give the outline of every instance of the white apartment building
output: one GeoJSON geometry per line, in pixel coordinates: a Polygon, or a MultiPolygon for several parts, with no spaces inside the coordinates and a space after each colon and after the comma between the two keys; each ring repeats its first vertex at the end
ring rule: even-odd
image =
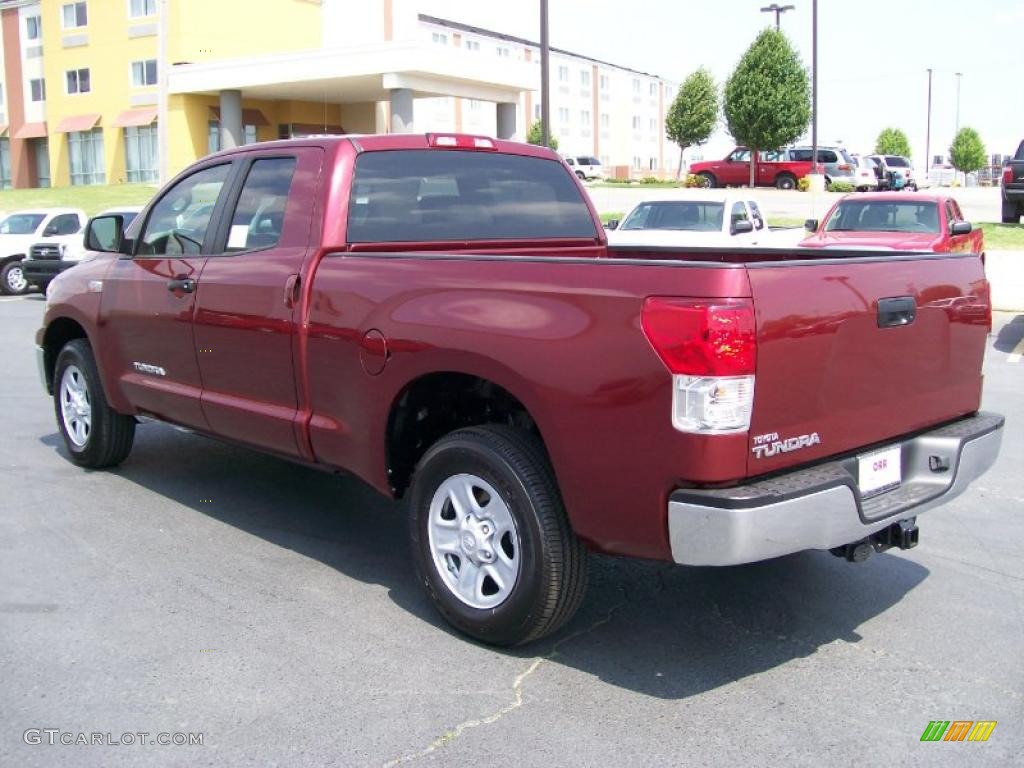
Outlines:
{"type": "MultiPolygon", "coordinates": [[[[635,176],[674,173],[679,157],[679,147],[665,138],[664,121],[678,84],[657,76],[553,47],[550,53],[550,110],[551,132],[558,140],[562,155],[594,155],[607,167],[620,167],[619,175],[628,172],[635,176]]],[[[484,59],[531,63],[535,70],[535,88],[523,93],[518,104],[516,137],[524,138],[529,127],[541,114],[539,43],[521,38],[419,13],[417,36],[439,46],[454,46],[484,59]]],[[[494,135],[496,130],[496,107],[494,103],[453,97],[417,99],[414,109],[416,129],[460,131],[494,135]]]]}

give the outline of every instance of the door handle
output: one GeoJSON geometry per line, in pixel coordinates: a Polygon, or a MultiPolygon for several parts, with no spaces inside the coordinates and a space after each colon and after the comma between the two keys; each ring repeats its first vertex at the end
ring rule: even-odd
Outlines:
{"type": "Polygon", "coordinates": [[[167,287],[170,292],[179,291],[186,293],[193,293],[196,288],[196,282],[193,278],[179,277],[168,280],[167,287]]]}
{"type": "Polygon", "coordinates": [[[293,308],[299,294],[300,278],[299,274],[293,274],[288,276],[285,284],[284,295],[284,305],[290,309],[293,308]]]}
{"type": "Polygon", "coordinates": [[[916,315],[916,307],[914,297],[902,297],[878,299],[877,318],[877,324],[879,328],[905,326],[914,322],[916,315]]]}

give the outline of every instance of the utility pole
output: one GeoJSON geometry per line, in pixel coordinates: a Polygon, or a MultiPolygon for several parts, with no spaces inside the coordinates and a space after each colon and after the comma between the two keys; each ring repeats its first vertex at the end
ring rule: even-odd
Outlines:
{"type": "Polygon", "coordinates": [[[763,7],[759,10],[764,13],[775,13],[775,26],[776,30],[780,30],[780,17],[782,13],[795,9],[795,5],[787,5],[781,6],[774,2],[771,6],[763,7]]]}
{"type": "Polygon", "coordinates": [[[548,0],[540,0],[541,17],[540,21],[541,31],[541,106],[542,140],[544,146],[548,148],[550,139],[549,60],[549,36],[548,13],[548,0]]]}
{"type": "Polygon", "coordinates": [[[812,171],[813,175],[818,175],[818,90],[817,86],[818,82],[817,32],[818,28],[817,0],[813,0],[812,5],[812,171]]]}
{"type": "Polygon", "coordinates": [[[932,159],[930,155],[930,141],[931,119],[932,89],[932,83],[933,69],[928,67],[928,85],[927,108],[926,145],[926,177],[930,176],[930,170],[932,163],[932,159]]]}

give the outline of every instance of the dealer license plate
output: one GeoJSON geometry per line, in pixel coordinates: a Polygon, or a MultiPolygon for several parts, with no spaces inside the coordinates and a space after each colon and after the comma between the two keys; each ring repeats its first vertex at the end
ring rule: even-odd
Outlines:
{"type": "Polygon", "coordinates": [[[858,457],[858,482],[862,496],[872,496],[890,490],[899,486],[901,482],[901,449],[899,445],[869,454],[858,457]]]}

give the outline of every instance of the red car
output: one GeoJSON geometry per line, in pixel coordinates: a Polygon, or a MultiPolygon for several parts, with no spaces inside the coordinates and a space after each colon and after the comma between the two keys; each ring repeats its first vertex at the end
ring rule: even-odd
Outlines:
{"type": "MultiPolygon", "coordinates": [[[[750,163],[751,151],[744,147],[738,147],[724,159],[719,161],[704,161],[692,163],[689,168],[689,173],[698,176],[706,187],[747,186],[750,181],[750,163]]],[[[755,187],[773,186],[782,189],[794,189],[797,185],[798,180],[811,173],[812,165],[810,161],[799,161],[789,160],[787,150],[759,151],[755,169],[755,187]]]]}
{"type": "MultiPolygon", "coordinates": [[[[804,249],[608,247],[599,218],[570,168],[549,149],[474,136],[397,134],[303,139],[250,145],[204,157],[161,190],[125,231],[120,216],[98,216],[87,226],[86,243],[98,255],[53,279],[37,344],[41,372],[68,457],[83,468],[109,468],[129,458],[138,421],[158,420],[332,472],[352,473],[386,496],[406,500],[410,557],[429,598],[448,621],[471,636],[496,644],[524,643],[555,630],[575,613],[586,585],[587,550],[694,565],[732,565],[818,548],[858,562],[874,551],[917,544],[917,515],[956,496],[994,463],[1004,418],[980,411],[983,360],[990,323],[989,291],[978,256],[884,258],[858,252],[822,259],[804,249]]],[[[142,445],[148,463],[174,461],[142,445]]]]}
{"type": "Polygon", "coordinates": [[[975,229],[966,221],[956,200],[946,195],[921,192],[875,193],[846,196],[838,201],[821,221],[808,219],[804,228],[813,233],[798,244],[806,248],[868,248],[878,250],[896,250],[983,253],[983,232],[975,229]]]}

